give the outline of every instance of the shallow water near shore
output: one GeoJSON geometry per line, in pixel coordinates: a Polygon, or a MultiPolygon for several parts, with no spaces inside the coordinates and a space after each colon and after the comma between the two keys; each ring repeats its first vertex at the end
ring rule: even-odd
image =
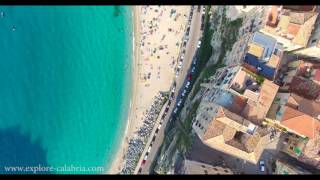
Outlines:
{"type": "Polygon", "coordinates": [[[0,18],[0,79],[1,83],[0,94],[0,173],[15,173],[13,172],[5,172],[3,166],[48,166],[57,167],[64,166],[83,167],[67,171],[56,171],[48,173],[104,173],[97,169],[89,169],[87,168],[100,166],[104,167],[104,172],[108,170],[120,144],[127,118],[131,88],[132,24],[131,7],[98,6],[64,6],[14,6],[8,7],[0,6],[0,11],[4,11],[4,17],[0,18]]]}

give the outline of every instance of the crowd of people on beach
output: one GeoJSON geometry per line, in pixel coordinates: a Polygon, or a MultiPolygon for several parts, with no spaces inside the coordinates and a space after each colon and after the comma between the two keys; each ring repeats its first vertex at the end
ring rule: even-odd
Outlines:
{"type": "MultiPolygon", "coordinates": [[[[144,65],[150,66],[150,70],[144,69],[148,71],[140,74],[141,81],[148,82],[153,75],[158,79],[162,78],[161,77],[161,66],[155,67],[158,69],[153,69],[153,67],[155,60],[169,59],[169,66],[172,70],[176,61],[175,51],[179,52],[178,51],[180,46],[179,42],[180,40],[175,41],[176,37],[180,36],[184,31],[184,26],[180,23],[179,19],[182,17],[187,18],[187,15],[179,12],[174,8],[155,6],[141,6],[141,16],[143,17],[141,22],[141,31],[140,33],[141,37],[139,45],[140,45],[140,52],[144,61],[144,65]],[[171,23],[173,25],[164,31],[160,28],[165,23],[171,23]],[[169,16],[169,21],[164,17],[169,16]],[[175,42],[171,42],[170,38],[171,39],[175,42]],[[157,70],[157,72],[154,71],[157,70]]],[[[145,86],[147,87],[150,85],[146,82],[145,86]]]]}
{"type": "Polygon", "coordinates": [[[144,121],[143,125],[137,132],[137,137],[132,139],[130,139],[128,149],[126,155],[126,159],[125,164],[121,172],[121,174],[132,174],[134,171],[139,159],[141,154],[143,151],[147,141],[153,129],[158,116],[162,108],[164,101],[165,96],[163,93],[159,93],[155,98],[154,102],[151,106],[150,110],[147,110],[144,117],[144,121]]]}

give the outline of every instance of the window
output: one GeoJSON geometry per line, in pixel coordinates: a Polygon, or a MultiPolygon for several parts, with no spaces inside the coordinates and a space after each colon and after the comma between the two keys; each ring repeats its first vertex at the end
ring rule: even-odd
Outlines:
{"type": "Polygon", "coordinates": [[[206,170],[203,171],[205,172],[203,173],[208,174],[208,171],[206,170]]]}
{"type": "Polygon", "coordinates": [[[227,173],[228,173],[228,170],[225,169],[224,172],[227,173]]]}
{"type": "Polygon", "coordinates": [[[205,166],[203,165],[200,166],[203,168],[205,168],[205,166]]]}
{"type": "Polygon", "coordinates": [[[312,44],[316,42],[317,40],[318,39],[313,39],[311,42],[312,44]]]}

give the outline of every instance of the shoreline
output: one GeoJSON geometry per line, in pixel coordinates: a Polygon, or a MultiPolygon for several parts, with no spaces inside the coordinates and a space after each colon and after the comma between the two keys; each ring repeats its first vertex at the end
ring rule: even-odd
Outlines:
{"type": "Polygon", "coordinates": [[[126,151],[128,147],[128,143],[129,141],[132,137],[132,125],[137,124],[131,120],[134,114],[133,114],[136,103],[136,98],[137,94],[136,94],[138,86],[139,70],[139,66],[138,66],[140,58],[139,48],[138,45],[140,41],[140,36],[138,30],[139,28],[140,30],[140,22],[139,13],[138,11],[140,6],[134,6],[130,8],[132,8],[133,22],[132,20],[133,26],[133,38],[132,40],[133,44],[132,49],[133,47],[132,56],[133,63],[132,66],[132,78],[131,95],[130,99],[129,110],[125,131],[123,134],[120,145],[117,151],[115,158],[111,164],[110,169],[105,171],[107,172],[105,173],[112,174],[119,174],[125,162],[125,159],[126,151]]]}

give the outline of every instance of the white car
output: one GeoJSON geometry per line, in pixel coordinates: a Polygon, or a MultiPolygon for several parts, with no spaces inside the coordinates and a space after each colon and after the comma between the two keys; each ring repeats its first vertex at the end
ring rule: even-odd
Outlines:
{"type": "Polygon", "coordinates": [[[190,84],[190,81],[187,82],[185,87],[188,88],[189,88],[190,84]]]}
{"type": "Polygon", "coordinates": [[[201,44],[201,41],[199,39],[198,43],[197,48],[200,48],[201,44]]]}
{"type": "Polygon", "coordinates": [[[182,101],[181,98],[177,105],[179,107],[181,105],[182,101]]]}
{"type": "Polygon", "coordinates": [[[173,112],[175,113],[173,114],[176,114],[178,109],[179,108],[175,108],[173,112]]]}
{"type": "Polygon", "coordinates": [[[182,93],[182,97],[184,97],[186,93],[186,91],[185,89],[182,93]]]}
{"type": "Polygon", "coordinates": [[[205,14],[205,7],[203,7],[202,14],[205,14]]]}
{"type": "Polygon", "coordinates": [[[265,170],[265,162],[264,161],[260,161],[259,164],[261,173],[262,172],[266,171],[265,170]]]}
{"type": "Polygon", "coordinates": [[[171,91],[173,94],[175,91],[175,87],[173,87],[171,91]]]}

